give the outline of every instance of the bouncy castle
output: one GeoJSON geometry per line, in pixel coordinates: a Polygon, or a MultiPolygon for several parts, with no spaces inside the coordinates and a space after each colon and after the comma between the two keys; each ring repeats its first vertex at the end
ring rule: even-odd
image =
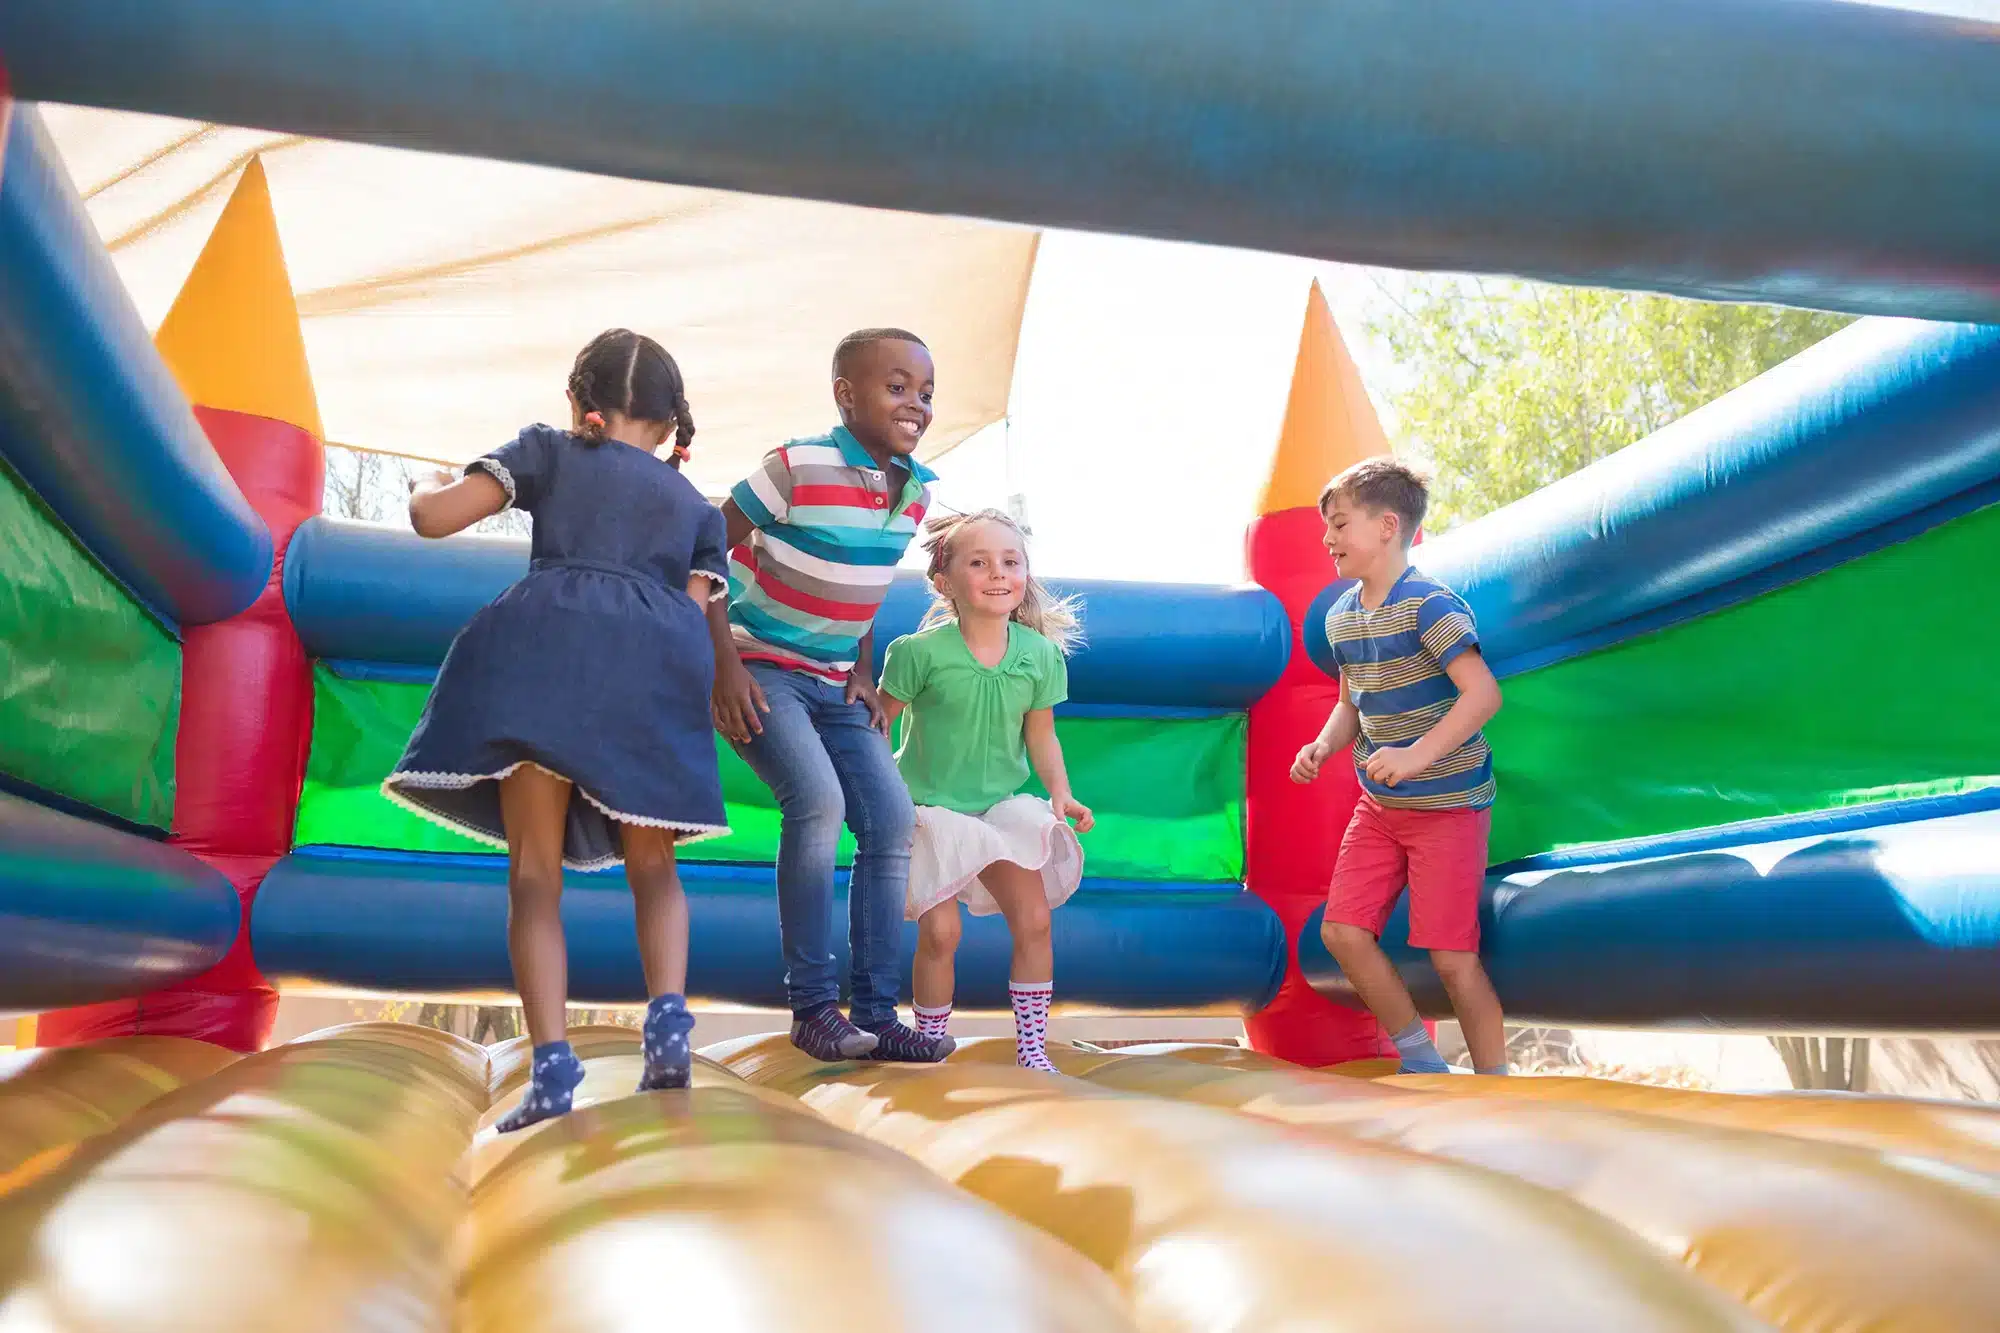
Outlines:
{"type": "MultiPolygon", "coordinates": [[[[72,1329],[617,1329],[643,1322],[668,1271],[689,1322],[729,1329],[1991,1329],[2000,1112],[1894,1099],[1704,1095],[1582,1080],[1382,1078],[1383,1038],[1318,942],[1318,911],[1355,788],[1344,769],[1301,789],[1284,772],[1337,697],[1322,625],[1339,586],[1320,542],[1319,487],[1387,442],[1321,294],[1307,293],[1284,421],[1232,587],[1074,581],[1086,633],[1057,722],[1076,782],[1098,809],[1084,888],[1054,918],[1064,1001],[1084,1009],[1243,1014],[1250,1046],[1053,1051],[1062,1079],[1009,1069],[975,1041],[941,1070],[813,1063],[773,1036],[710,1047],[692,1092],[635,1095],[636,1035],[586,1030],[581,1110],[517,1137],[488,1132],[525,1077],[526,1051],[395,1025],[352,1025],[265,1050],[280,990],[478,998],[507,992],[505,860],[399,811],[378,795],[456,629],[526,567],[525,541],[417,537],[322,516],[326,430],[262,162],[235,163],[216,227],[158,328],[147,330],[35,99],[735,190],[1852,311],[1871,317],[1652,437],[1501,512],[1421,544],[1415,560],[1467,597],[1508,703],[1490,732],[1499,780],[1483,952],[1510,1015],[1527,1022],[1773,1032],[1991,1031],[2000,1026],[2000,771],[1979,587],[2000,542],[2000,34],[1991,25],[1829,4],[1704,0],[1612,14],[1578,0],[1316,10],[1237,21],[1197,6],[950,5],[913,75],[920,102],[882,87],[898,55],[886,34],[791,3],[598,5],[575,15],[518,3],[68,5],[15,0],[1,13],[0,192],[0,1009],[33,1016],[37,1047],[0,1068],[0,1325],[72,1329]]],[[[693,996],[735,1006],[780,1007],[771,796],[724,750],[731,834],[688,862],[693,996]]],[[[563,903],[577,1003],[644,999],[622,881],[575,874],[563,903]]],[[[998,919],[973,919],[959,961],[961,1008],[1001,1004],[1008,944],[998,919]]],[[[1394,920],[1385,941],[1430,1015],[1449,1010],[1394,920]]],[[[912,577],[883,610],[883,639],[913,629],[925,598],[912,577]]]]}

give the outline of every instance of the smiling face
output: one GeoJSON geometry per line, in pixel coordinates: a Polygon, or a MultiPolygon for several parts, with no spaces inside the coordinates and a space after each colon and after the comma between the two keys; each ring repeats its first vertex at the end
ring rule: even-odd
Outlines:
{"type": "Polygon", "coordinates": [[[854,351],[834,383],[835,396],[846,427],[879,463],[913,455],[933,418],[934,366],[929,352],[922,345],[898,339],[879,339],[854,351]]]}
{"type": "Polygon", "coordinates": [[[985,616],[1001,619],[1009,618],[1024,600],[1028,579],[1028,564],[1019,534],[1011,525],[989,520],[966,524],[951,535],[948,558],[944,571],[934,577],[939,591],[951,600],[960,617],[985,616]]]}
{"type": "Polygon", "coordinates": [[[1394,511],[1357,504],[1342,494],[1336,493],[1329,498],[1324,510],[1326,525],[1324,545],[1336,562],[1338,577],[1363,581],[1390,564],[1403,550],[1400,518],[1394,511]]]}

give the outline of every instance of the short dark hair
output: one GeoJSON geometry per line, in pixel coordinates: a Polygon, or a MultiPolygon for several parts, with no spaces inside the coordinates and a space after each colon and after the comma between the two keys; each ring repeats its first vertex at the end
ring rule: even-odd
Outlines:
{"type": "Polygon", "coordinates": [[[853,357],[866,348],[881,341],[903,341],[928,349],[923,340],[909,331],[893,327],[877,327],[858,330],[849,334],[840,341],[835,350],[832,361],[832,373],[835,378],[844,378],[853,357]]]}
{"type": "MultiPolygon", "coordinates": [[[[583,414],[617,412],[637,421],[674,423],[675,459],[685,458],[695,431],[679,366],[657,341],[627,329],[609,329],[592,339],[577,355],[567,385],[583,414]]],[[[595,444],[601,427],[588,426],[583,438],[595,444]]]]}
{"type": "Polygon", "coordinates": [[[1372,510],[1394,512],[1401,520],[1403,541],[1408,544],[1421,526],[1429,507],[1429,480],[1421,471],[1390,456],[1379,456],[1364,460],[1347,468],[1327,484],[1319,497],[1319,509],[1323,517],[1337,498],[1372,510]]]}

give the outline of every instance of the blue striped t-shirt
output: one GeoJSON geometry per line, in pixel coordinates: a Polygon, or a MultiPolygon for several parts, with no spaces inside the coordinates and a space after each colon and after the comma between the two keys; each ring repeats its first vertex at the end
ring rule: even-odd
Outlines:
{"type": "Polygon", "coordinates": [[[1364,766],[1375,748],[1407,746],[1424,736],[1444,718],[1461,694],[1444,669],[1462,653],[1479,645],[1471,610],[1455,593],[1411,566],[1397,579],[1380,607],[1370,611],[1362,606],[1359,583],[1338,596],[1326,617],[1325,631],[1349,697],[1359,710],[1362,734],[1352,747],[1357,776],[1368,795],[1385,807],[1434,810],[1489,807],[1496,796],[1490,749],[1481,732],[1416,776],[1391,789],[1369,779],[1364,766]]]}

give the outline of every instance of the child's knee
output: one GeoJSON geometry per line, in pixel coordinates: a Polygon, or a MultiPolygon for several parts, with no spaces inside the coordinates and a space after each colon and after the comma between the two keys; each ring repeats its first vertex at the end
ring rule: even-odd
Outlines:
{"type": "Polygon", "coordinates": [[[957,900],[950,900],[927,911],[919,919],[919,947],[922,952],[935,956],[954,954],[963,932],[957,900]]]}
{"type": "Polygon", "coordinates": [[[1448,987],[1460,981],[1483,977],[1484,971],[1477,952],[1434,949],[1428,952],[1434,969],[1440,978],[1448,987]]]}
{"type": "Polygon", "coordinates": [[[795,826],[808,836],[822,835],[836,839],[846,818],[846,805],[844,795],[838,781],[801,783],[781,805],[781,815],[786,823],[795,826]]]}
{"type": "Polygon", "coordinates": [[[1365,928],[1346,923],[1331,921],[1323,921],[1320,930],[1322,942],[1331,954],[1337,959],[1355,952],[1376,946],[1376,936],[1365,928]]]}
{"type": "Polygon", "coordinates": [[[1045,944],[1050,940],[1052,932],[1051,912],[1045,899],[1030,898],[1019,906],[1010,925],[1021,943],[1045,944]]]}
{"type": "Polygon", "coordinates": [[[852,823],[857,843],[870,851],[907,850],[913,841],[915,826],[915,806],[906,789],[900,782],[892,786],[884,786],[857,803],[852,823]]]}
{"type": "Polygon", "coordinates": [[[654,883],[673,877],[676,867],[671,835],[661,829],[628,827],[624,830],[623,849],[627,878],[635,883],[654,883]]]}
{"type": "Polygon", "coordinates": [[[509,863],[509,887],[510,905],[517,910],[524,906],[531,908],[551,906],[559,899],[562,888],[562,869],[559,854],[547,857],[516,855],[509,863]]]}

